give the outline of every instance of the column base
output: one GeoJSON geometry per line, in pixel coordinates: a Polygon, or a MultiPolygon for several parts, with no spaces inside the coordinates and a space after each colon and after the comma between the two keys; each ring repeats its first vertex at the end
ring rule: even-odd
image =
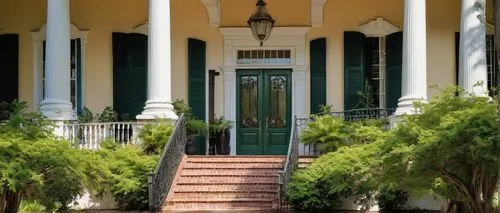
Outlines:
{"type": "Polygon", "coordinates": [[[399,99],[399,101],[398,106],[394,114],[394,116],[400,116],[406,114],[410,115],[418,113],[414,105],[414,102],[426,102],[426,99],[422,98],[412,97],[403,97],[399,99]]]}
{"type": "Polygon", "coordinates": [[[41,102],[40,106],[40,110],[44,116],[45,115],[48,119],[55,121],[67,121],[76,120],[77,118],[71,102],[69,102],[57,99],[46,99],[41,102]]]}
{"type": "Polygon", "coordinates": [[[136,116],[137,121],[138,120],[147,120],[162,119],[166,119],[177,120],[178,118],[173,109],[173,107],[171,103],[162,101],[150,101],[148,100],[145,105],[144,110],[141,114],[136,116]]]}

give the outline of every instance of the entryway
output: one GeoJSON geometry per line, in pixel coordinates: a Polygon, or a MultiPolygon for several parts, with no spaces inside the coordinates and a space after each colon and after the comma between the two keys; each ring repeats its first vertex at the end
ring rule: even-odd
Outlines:
{"type": "Polygon", "coordinates": [[[236,114],[236,131],[237,155],[287,155],[290,132],[291,122],[291,91],[292,86],[291,81],[291,70],[283,69],[272,69],[250,70],[246,69],[244,70],[237,70],[236,89],[236,114]]]}

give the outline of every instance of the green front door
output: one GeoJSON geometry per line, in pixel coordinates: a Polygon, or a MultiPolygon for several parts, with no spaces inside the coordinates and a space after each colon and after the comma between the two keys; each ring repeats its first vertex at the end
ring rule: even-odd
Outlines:
{"type": "Polygon", "coordinates": [[[237,119],[236,123],[237,133],[236,138],[238,155],[287,155],[290,132],[291,112],[291,70],[237,70],[237,119]]]}

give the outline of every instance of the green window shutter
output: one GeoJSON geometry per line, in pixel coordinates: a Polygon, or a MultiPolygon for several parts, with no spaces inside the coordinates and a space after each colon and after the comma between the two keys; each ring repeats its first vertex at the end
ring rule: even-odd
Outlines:
{"type": "Polygon", "coordinates": [[[358,91],[364,91],[365,72],[364,68],[365,62],[364,56],[365,36],[364,34],[357,32],[344,32],[344,110],[348,110],[356,108],[360,101],[360,96],[358,95],[358,91]]]}
{"type": "Polygon", "coordinates": [[[143,111],[147,97],[147,84],[148,56],[148,38],[146,35],[135,33],[131,34],[128,34],[126,42],[127,44],[127,65],[129,73],[130,78],[129,79],[129,114],[135,119],[136,115],[139,115],[143,111]]]}
{"type": "MultiPolygon", "coordinates": [[[[206,121],[206,72],[207,74],[206,65],[206,42],[204,41],[192,38],[188,38],[188,104],[192,110],[192,114],[195,118],[206,121]]],[[[205,154],[206,146],[206,137],[196,137],[193,142],[194,148],[191,154],[205,154]]]]}
{"type": "Polygon", "coordinates": [[[397,108],[398,100],[401,96],[402,68],[402,56],[403,48],[402,50],[403,42],[403,32],[397,32],[386,36],[386,84],[386,107],[394,109],[397,108]]]}
{"type": "Polygon", "coordinates": [[[129,104],[129,89],[128,85],[129,77],[127,66],[127,49],[126,44],[127,34],[121,33],[113,33],[112,36],[113,63],[113,107],[121,119],[125,119],[133,117],[133,115],[130,115],[129,104]]]}
{"type": "Polygon", "coordinates": [[[147,98],[147,36],[140,34],[136,34],[112,33],[113,41],[113,107],[118,114],[121,120],[134,120],[136,115],[141,113],[147,98]]]}
{"type": "Polygon", "coordinates": [[[310,41],[310,65],[311,69],[310,76],[310,106],[311,114],[315,114],[320,112],[320,105],[326,105],[326,92],[327,88],[326,83],[326,38],[319,38],[314,40],[310,41]]]}
{"type": "Polygon", "coordinates": [[[9,103],[18,98],[18,75],[19,71],[18,67],[19,53],[19,36],[16,34],[7,34],[3,35],[0,35],[0,65],[1,63],[0,72],[3,75],[0,79],[0,84],[3,89],[0,90],[0,102],[5,101],[9,103]]]}
{"type": "Polygon", "coordinates": [[[201,40],[190,38],[188,40],[188,104],[192,109],[193,116],[198,119],[205,120],[206,116],[206,53],[206,43],[201,40]]]}

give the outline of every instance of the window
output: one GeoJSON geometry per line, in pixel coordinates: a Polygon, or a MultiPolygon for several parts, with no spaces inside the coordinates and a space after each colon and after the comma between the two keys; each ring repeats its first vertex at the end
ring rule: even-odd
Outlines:
{"type": "Polygon", "coordinates": [[[246,65],[246,64],[250,65],[261,64],[292,64],[291,57],[291,50],[238,50],[237,53],[237,63],[241,65],[246,65]]]}
{"type": "Polygon", "coordinates": [[[492,96],[496,95],[496,93],[497,81],[496,73],[498,69],[498,64],[496,58],[495,44],[494,39],[494,35],[487,35],[486,38],[486,47],[487,69],[487,76],[488,74],[487,84],[489,92],[489,95],[492,96]]]}
{"type": "Polygon", "coordinates": [[[373,36],[367,37],[364,33],[351,31],[352,32],[344,32],[344,110],[364,108],[387,108],[396,109],[398,100],[401,96],[402,55],[402,32],[396,32],[383,36],[373,36]]]}
{"type": "Polygon", "coordinates": [[[373,107],[384,108],[386,107],[386,93],[385,95],[386,88],[385,77],[386,73],[385,58],[385,37],[370,37],[366,39],[367,44],[367,51],[369,51],[367,56],[366,65],[367,69],[365,91],[369,95],[371,95],[370,100],[373,106],[373,107]]]}
{"type": "MultiPolygon", "coordinates": [[[[82,92],[81,91],[81,45],[80,39],[71,39],[70,74],[70,99],[74,109],[76,113],[80,113],[82,109],[81,96],[82,92]]],[[[43,43],[43,58],[42,81],[42,98],[45,99],[45,79],[46,49],[45,40],[43,43]]]]}

